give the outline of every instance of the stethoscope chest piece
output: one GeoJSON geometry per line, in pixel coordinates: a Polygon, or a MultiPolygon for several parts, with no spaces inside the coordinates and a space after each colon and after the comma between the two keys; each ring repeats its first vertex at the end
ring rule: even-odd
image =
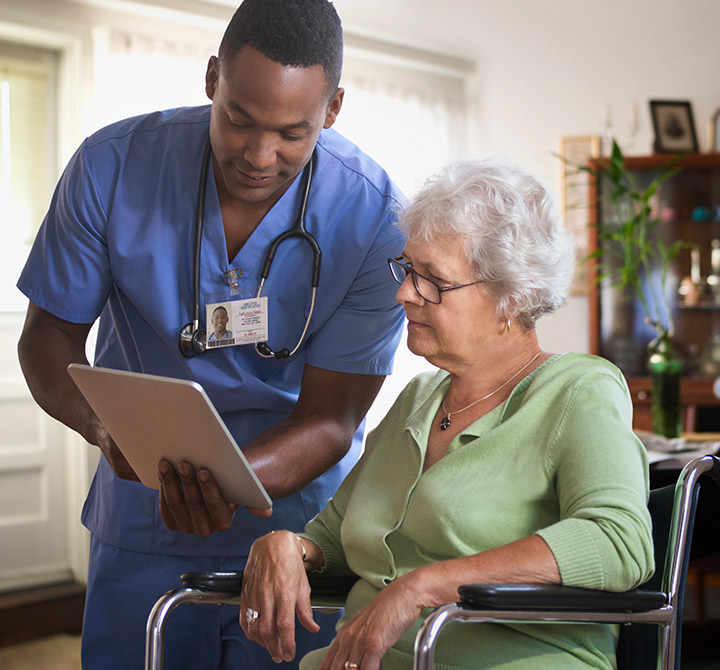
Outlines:
{"type": "Polygon", "coordinates": [[[193,323],[189,322],[180,331],[178,342],[181,353],[186,357],[190,358],[198,354],[203,354],[206,350],[206,333],[205,329],[195,328],[193,323]]]}

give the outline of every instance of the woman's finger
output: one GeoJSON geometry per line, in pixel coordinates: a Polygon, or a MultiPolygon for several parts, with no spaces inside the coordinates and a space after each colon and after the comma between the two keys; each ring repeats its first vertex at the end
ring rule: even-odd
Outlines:
{"type": "Polygon", "coordinates": [[[307,610],[303,615],[304,625],[313,631],[319,629],[312,619],[309,600],[309,587],[305,571],[294,534],[286,531],[279,531],[258,539],[251,549],[244,575],[241,602],[243,609],[240,616],[246,616],[248,606],[259,613],[257,619],[253,624],[241,620],[241,625],[250,639],[256,641],[268,650],[275,661],[292,660],[295,655],[295,619],[296,609],[307,610]]]}
{"type": "Polygon", "coordinates": [[[298,620],[305,629],[312,633],[319,632],[320,627],[314,619],[311,603],[311,590],[306,577],[299,590],[296,609],[298,620]]]}

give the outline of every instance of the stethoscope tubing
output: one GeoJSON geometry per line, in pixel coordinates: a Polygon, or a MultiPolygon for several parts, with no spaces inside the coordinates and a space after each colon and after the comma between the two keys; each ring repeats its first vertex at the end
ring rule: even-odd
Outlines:
{"type": "Polygon", "coordinates": [[[193,290],[193,319],[192,324],[193,332],[199,330],[200,326],[200,272],[201,252],[202,234],[204,218],[204,210],[211,153],[211,147],[210,138],[208,137],[204,148],[200,178],[198,189],[198,202],[196,214],[196,221],[195,240],[193,260],[193,275],[194,279],[193,290]]]}
{"type": "Polygon", "coordinates": [[[316,239],[305,228],[305,214],[314,168],[315,156],[314,152],[305,170],[305,179],[303,197],[299,211],[293,226],[276,237],[271,243],[266,254],[261,273],[261,286],[269,275],[276,252],[280,245],[287,240],[296,237],[305,241],[311,246],[313,253],[313,263],[312,286],[316,288],[319,284],[320,269],[322,254],[316,239]]]}
{"type": "MultiPolygon", "coordinates": [[[[305,179],[303,197],[299,211],[293,226],[276,237],[269,246],[261,273],[261,280],[256,297],[260,297],[266,280],[269,275],[277,250],[284,241],[295,237],[305,241],[310,245],[313,253],[313,272],[311,282],[312,289],[311,304],[302,334],[292,351],[282,350],[280,358],[292,357],[299,349],[306,336],[314,311],[315,306],[317,289],[319,282],[322,254],[321,250],[317,241],[305,228],[305,215],[309,193],[313,175],[315,158],[314,152],[305,169],[305,179]]],[[[255,346],[257,354],[264,358],[279,357],[270,350],[265,342],[262,347],[258,342],[255,346]]]]}
{"type": "MultiPolygon", "coordinates": [[[[278,248],[285,241],[292,238],[298,238],[308,243],[313,251],[313,269],[311,283],[312,289],[311,304],[302,334],[292,351],[284,349],[274,353],[266,342],[255,343],[255,350],[262,358],[287,358],[294,355],[299,349],[306,336],[315,308],[317,290],[319,283],[322,254],[316,239],[305,228],[305,214],[313,175],[315,156],[314,152],[304,170],[304,189],[300,210],[292,227],[280,234],[272,241],[266,253],[261,272],[261,279],[256,296],[260,298],[266,280],[269,275],[278,248]]],[[[205,343],[200,341],[200,335],[204,336],[204,331],[200,331],[200,268],[205,199],[210,161],[212,150],[209,136],[204,149],[198,192],[198,202],[196,214],[195,241],[193,259],[193,321],[182,329],[179,342],[181,351],[187,358],[205,351],[205,343]]]]}

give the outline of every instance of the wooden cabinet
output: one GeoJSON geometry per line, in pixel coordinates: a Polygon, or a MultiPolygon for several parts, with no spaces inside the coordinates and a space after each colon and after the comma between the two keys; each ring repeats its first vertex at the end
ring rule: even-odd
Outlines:
{"type": "MultiPolygon", "coordinates": [[[[662,221],[655,231],[668,244],[682,239],[694,246],[682,250],[674,262],[666,287],[674,323],[674,341],[677,354],[684,364],[681,390],[685,430],[720,430],[720,401],[712,393],[712,380],[720,374],[720,154],[689,154],[676,161],[681,170],[660,187],[651,204],[662,221]]],[[[647,372],[647,345],[655,333],[644,321],[644,315],[636,300],[624,298],[608,282],[595,282],[596,272],[591,268],[589,281],[590,351],[615,362],[628,379],[635,407],[635,424],[637,428],[649,429],[651,384],[647,372]]],[[[646,157],[626,157],[626,166],[644,187],[661,173],[672,156],[654,155],[646,157]]],[[[601,193],[593,182],[590,186],[589,248],[594,251],[600,242],[594,224],[607,214],[601,193]]]]}

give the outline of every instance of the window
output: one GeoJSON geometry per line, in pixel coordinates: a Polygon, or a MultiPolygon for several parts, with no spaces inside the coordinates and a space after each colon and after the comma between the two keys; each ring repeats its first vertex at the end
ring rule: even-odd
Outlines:
{"type": "Polygon", "coordinates": [[[56,52],[0,42],[0,211],[2,215],[2,244],[0,248],[0,311],[24,311],[28,302],[15,287],[32,242],[46,212],[55,182],[56,148],[56,52]]]}
{"type": "Polygon", "coordinates": [[[357,144],[385,168],[406,195],[412,196],[426,180],[448,162],[461,156],[468,140],[466,79],[472,70],[470,63],[426,53],[401,49],[398,57],[397,48],[348,35],[346,39],[346,54],[341,85],[346,89],[345,101],[334,127],[357,144]]]}

